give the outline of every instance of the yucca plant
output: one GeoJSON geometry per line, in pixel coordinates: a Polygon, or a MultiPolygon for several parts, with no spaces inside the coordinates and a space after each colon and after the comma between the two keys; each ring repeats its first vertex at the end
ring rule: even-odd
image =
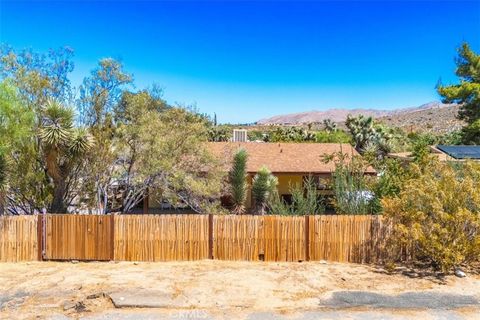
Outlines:
{"type": "Polygon", "coordinates": [[[68,205],[65,200],[68,187],[68,178],[75,166],[81,162],[85,154],[93,144],[92,138],[86,130],[74,128],[73,123],[74,115],[73,110],[65,106],[54,100],[49,100],[43,109],[39,131],[39,138],[47,174],[51,182],[53,189],[53,200],[49,209],[52,212],[61,213],[67,211],[68,205]]]}
{"type": "Polygon", "coordinates": [[[257,173],[253,179],[252,186],[252,196],[254,201],[255,213],[263,215],[267,206],[267,202],[274,193],[275,192],[278,181],[276,177],[272,175],[269,169],[263,166],[257,173]]]}
{"type": "Polygon", "coordinates": [[[239,149],[235,154],[233,158],[233,162],[232,167],[229,174],[230,192],[232,198],[233,204],[233,212],[236,214],[241,214],[245,213],[245,203],[247,191],[247,173],[246,169],[248,157],[247,152],[243,149],[239,149]]]}

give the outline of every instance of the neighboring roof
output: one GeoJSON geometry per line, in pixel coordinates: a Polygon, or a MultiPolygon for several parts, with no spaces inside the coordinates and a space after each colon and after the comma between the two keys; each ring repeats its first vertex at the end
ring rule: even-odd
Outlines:
{"type": "MultiPolygon", "coordinates": [[[[456,146],[439,145],[435,146],[430,146],[430,155],[437,157],[439,161],[460,161],[468,159],[480,160],[480,146],[456,146]]],[[[401,152],[399,153],[389,153],[388,157],[405,161],[413,161],[413,157],[411,152],[401,152]]]]}
{"type": "MultiPolygon", "coordinates": [[[[398,153],[390,153],[387,155],[389,158],[398,159],[404,161],[413,161],[413,156],[411,152],[400,152],[398,153]]],[[[437,157],[439,161],[447,161],[448,159],[448,155],[437,149],[433,146],[431,146],[430,149],[430,154],[433,156],[437,157]]]]}
{"type": "MultiPolygon", "coordinates": [[[[334,162],[324,163],[321,156],[330,155],[337,152],[341,152],[349,155],[349,160],[353,156],[359,155],[355,149],[349,144],[323,143],[272,143],[250,142],[209,142],[208,147],[213,154],[221,159],[226,159],[230,163],[234,153],[238,150],[242,148],[246,150],[248,155],[247,170],[250,173],[256,173],[262,166],[266,166],[272,173],[330,173],[335,170],[335,166],[334,162]]],[[[368,168],[367,173],[375,173],[374,168],[368,168]]]]}
{"type": "Polygon", "coordinates": [[[462,145],[437,145],[436,148],[455,159],[461,160],[472,159],[480,159],[480,146],[462,145]]]}

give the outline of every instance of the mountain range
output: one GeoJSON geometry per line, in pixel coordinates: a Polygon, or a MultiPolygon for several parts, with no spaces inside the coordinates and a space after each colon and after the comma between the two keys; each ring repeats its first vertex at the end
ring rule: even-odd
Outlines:
{"type": "Polygon", "coordinates": [[[310,123],[320,123],[327,118],[342,125],[349,114],[355,116],[360,115],[371,116],[388,125],[416,131],[423,131],[446,132],[458,129],[463,125],[463,122],[457,119],[458,109],[458,105],[454,104],[445,104],[440,102],[434,101],[416,107],[402,108],[392,110],[380,109],[328,109],[324,111],[312,111],[274,116],[257,121],[257,125],[298,125],[310,123]]]}

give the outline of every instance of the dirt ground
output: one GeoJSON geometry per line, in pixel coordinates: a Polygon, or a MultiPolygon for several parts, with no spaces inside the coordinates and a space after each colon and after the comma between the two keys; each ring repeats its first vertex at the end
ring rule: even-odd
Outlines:
{"type": "Polygon", "coordinates": [[[442,292],[456,294],[473,295],[480,298],[480,276],[469,275],[465,278],[449,276],[441,281],[433,277],[417,277],[400,273],[389,275],[382,270],[371,266],[348,264],[312,262],[303,263],[230,262],[205,260],[194,262],[135,263],[131,262],[54,262],[0,263],[0,318],[11,319],[42,319],[52,314],[82,317],[115,309],[107,295],[112,292],[153,290],[165,292],[173,297],[183,297],[189,301],[189,308],[207,310],[213,313],[223,310],[250,310],[258,312],[277,312],[284,313],[313,310],[317,309],[319,298],[327,298],[335,291],[361,290],[386,294],[396,294],[415,291],[442,292]]]}

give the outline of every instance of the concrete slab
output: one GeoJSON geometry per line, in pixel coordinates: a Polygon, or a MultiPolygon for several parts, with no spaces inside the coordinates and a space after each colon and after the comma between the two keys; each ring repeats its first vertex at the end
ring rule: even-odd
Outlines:
{"type": "Polygon", "coordinates": [[[184,308],[189,306],[187,299],[183,296],[173,297],[171,294],[160,291],[150,290],[134,290],[130,289],[124,291],[109,293],[108,295],[116,308],[184,308]]]}

